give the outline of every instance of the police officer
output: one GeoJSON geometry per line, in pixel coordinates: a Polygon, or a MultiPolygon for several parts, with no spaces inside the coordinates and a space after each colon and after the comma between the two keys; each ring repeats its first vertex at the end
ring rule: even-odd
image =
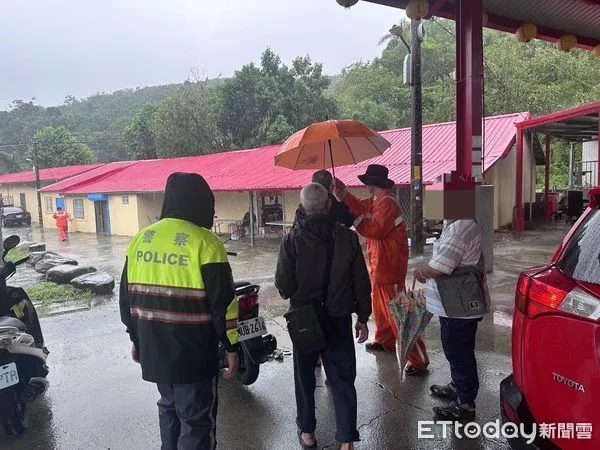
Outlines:
{"type": "Polygon", "coordinates": [[[218,342],[222,343],[226,350],[227,369],[223,378],[231,379],[235,376],[239,363],[237,352],[239,337],[237,330],[237,317],[238,309],[231,270],[223,244],[211,231],[214,214],[214,196],[205,180],[198,174],[174,173],[168,178],[160,221],[140,231],[130,244],[120,286],[120,304],[121,318],[133,343],[132,358],[141,365],[143,379],[157,384],[161,397],[158,403],[162,450],[216,449],[217,380],[219,367],[218,342]]]}

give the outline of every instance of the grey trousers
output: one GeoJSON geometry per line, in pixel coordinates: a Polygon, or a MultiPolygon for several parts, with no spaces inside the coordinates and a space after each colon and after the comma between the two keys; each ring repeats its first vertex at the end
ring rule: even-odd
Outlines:
{"type": "Polygon", "coordinates": [[[162,443],[161,450],[216,450],[216,421],[218,404],[217,385],[217,376],[212,379],[201,383],[171,385],[157,384],[161,397],[158,402],[160,431],[162,443]]]}

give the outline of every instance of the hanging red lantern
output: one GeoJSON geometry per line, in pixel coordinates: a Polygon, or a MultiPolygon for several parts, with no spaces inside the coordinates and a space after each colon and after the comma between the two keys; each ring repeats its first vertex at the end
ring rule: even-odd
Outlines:
{"type": "Polygon", "coordinates": [[[536,24],[527,23],[529,24],[524,24],[520,25],[516,31],[516,36],[518,41],[524,43],[529,42],[536,37],[538,32],[536,24]]]}
{"type": "Polygon", "coordinates": [[[407,17],[413,20],[420,20],[424,18],[428,14],[429,10],[429,5],[428,0],[410,0],[406,6],[406,13],[407,17]]]}
{"type": "Polygon", "coordinates": [[[562,36],[558,39],[556,43],[557,49],[561,51],[568,52],[575,47],[577,43],[577,38],[573,35],[567,34],[562,36]]]}
{"type": "Polygon", "coordinates": [[[355,5],[358,1],[359,0],[336,0],[339,5],[345,8],[349,8],[355,5]]]}

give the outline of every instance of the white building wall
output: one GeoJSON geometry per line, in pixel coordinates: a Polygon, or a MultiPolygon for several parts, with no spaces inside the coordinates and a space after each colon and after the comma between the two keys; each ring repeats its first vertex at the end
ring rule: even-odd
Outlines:
{"type": "MultiPolygon", "coordinates": [[[[516,145],[511,148],[507,156],[503,159],[497,161],[492,168],[486,171],[485,182],[494,185],[494,229],[498,229],[507,225],[512,224],[516,197],[516,145]]],[[[523,170],[523,203],[535,202],[536,182],[536,168],[534,156],[526,139],[524,145],[523,170]]],[[[526,216],[526,220],[530,219],[526,216]]]]}

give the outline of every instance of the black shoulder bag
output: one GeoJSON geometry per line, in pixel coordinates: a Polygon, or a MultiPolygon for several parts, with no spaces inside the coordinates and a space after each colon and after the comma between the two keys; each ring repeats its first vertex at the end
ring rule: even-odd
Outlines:
{"type": "Polygon", "coordinates": [[[446,315],[451,318],[456,317],[464,317],[479,316],[486,313],[485,288],[485,267],[483,253],[482,253],[476,266],[469,266],[459,267],[454,270],[452,274],[443,276],[435,280],[438,290],[446,315]]]}
{"type": "Polygon", "coordinates": [[[319,301],[309,300],[306,304],[291,308],[284,316],[287,322],[288,331],[295,350],[307,352],[314,351],[319,351],[325,348],[327,342],[323,327],[326,320],[327,316],[324,306],[327,296],[330,281],[331,269],[333,257],[333,236],[330,235],[327,245],[327,256],[325,272],[325,280],[323,288],[322,300],[319,301]]]}

